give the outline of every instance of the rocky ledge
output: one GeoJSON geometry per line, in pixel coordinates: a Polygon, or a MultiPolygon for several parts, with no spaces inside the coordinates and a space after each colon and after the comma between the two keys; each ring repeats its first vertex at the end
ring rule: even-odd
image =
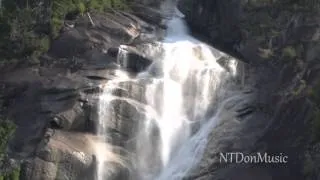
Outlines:
{"type": "MultiPolygon", "coordinates": [[[[133,76],[150,65],[151,61],[136,49],[130,47],[131,45],[143,47],[163,37],[164,27],[158,19],[162,16],[157,10],[141,11],[147,7],[141,6],[135,7],[136,12],[147,12],[138,14],[119,11],[104,13],[91,13],[90,17],[84,14],[73,21],[66,21],[60,35],[53,43],[48,53],[40,57],[41,66],[13,68],[7,69],[5,73],[1,75],[0,80],[2,107],[6,107],[6,114],[18,126],[9,148],[10,156],[22,163],[20,175],[20,179],[28,180],[35,179],[53,180],[58,179],[93,179],[95,162],[93,144],[96,141],[92,135],[95,131],[96,123],[97,99],[102,90],[102,85],[115,76],[116,69],[125,68],[133,76]],[[117,56],[124,49],[119,45],[125,45],[126,54],[130,57],[126,63],[120,62],[117,56]]],[[[115,113],[119,114],[110,127],[115,136],[122,139],[127,139],[135,121],[128,110],[132,107],[122,102],[117,102],[119,107],[115,113]]],[[[124,84],[132,89],[131,93],[138,93],[142,89],[136,85],[124,84]]],[[[120,89],[118,93],[124,93],[120,89]]]]}

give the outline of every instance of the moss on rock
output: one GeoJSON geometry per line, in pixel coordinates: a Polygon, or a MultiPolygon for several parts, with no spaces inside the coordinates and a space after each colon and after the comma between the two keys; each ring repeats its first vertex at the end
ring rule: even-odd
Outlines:
{"type": "Polygon", "coordinates": [[[292,46],[288,46],[282,49],[282,57],[287,58],[293,59],[293,58],[297,57],[297,53],[294,47],[292,46]]]}

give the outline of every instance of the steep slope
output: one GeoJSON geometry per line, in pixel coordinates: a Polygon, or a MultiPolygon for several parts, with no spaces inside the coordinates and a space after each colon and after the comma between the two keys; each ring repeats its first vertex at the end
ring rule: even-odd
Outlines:
{"type": "MultiPolygon", "coordinates": [[[[211,1],[201,0],[203,1],[181,0],[179,7],[186,15],[187,20],[195,35],[200,37],[234,55],[248,64],[247,72],[259,90],[259,96],[264,98],[258,100],[260,110],[268,113],[261,116],[252,117],[253,122],[243,123],[246,128],[237,138],[231,138],[230,143],[237,141],[236,145],[225,147],[220,151],[236,151],[252,153],[258,152],[279,153],[287,154],[289,158],[288,164],[263,164],[259,165],[253,164],[224,164],[204,161],[202,168],[204,172],[193,176],[202,179],[207,179],[219,177],[223,179],[284,179],[316,179],[318,170],[316,154],[319,140],[318,135],[319,129],[317,125],[319,121],[318,114],[319,109],[318,99],[319,89],[317,88],[319,83],[319,55],[320,36],[319,1],[310,1],[306,2],[294,1],[211,1]],[[260,135],[254,140],[245,138],[251,137],[251,131],[255,131],[258,127],[250,127],[262,119],[269,121],[269,125],[259,130],[260,135]],[[254,69],[251,73],[248,69],[254,69]],[[244,144],[250,142],[250,146],[244,144]]],[[[219,158],[213,152],[208,158],[212,159],[219,158]]],[[[227,140],[218,143],[223,144],[228,142],[227,140]]]]}

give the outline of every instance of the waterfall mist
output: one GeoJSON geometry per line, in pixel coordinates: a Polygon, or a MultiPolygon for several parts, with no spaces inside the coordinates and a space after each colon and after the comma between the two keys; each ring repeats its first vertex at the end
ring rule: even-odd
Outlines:
{"type": "MultiPolygon", "coordinates": [[[[117,116],[114,112],[117,107],[114,102],[119,101],[129,104],[139,116],[130,118],[135,118],[132,137],[121,146],[126,149],[129,163],[120,163],[129,169],[130,179],[145,180],[181,180],[201,159],[206,147],[208,137],[218,124],[235,116],[229,105],[232,101],[238,101],[244,97],[238,92],[239,86],[235,81],[237,74],[237,60],[229,59],[223,68],[216,60],[227,55],[216,50],[212,52],[212,48],[189,35],[188,29],[184,22],[182,13],[175,9],[174,15],[168,22],[167,34],[164,40],[160,42],[161,54],[154,53],[152,65],[145,71],[134,77],[129,76],[126,72],[120,69],[116,71],[115,78],[103,85],[103,91],[99,101],[98,136],[105,137],[104,141],[112,144],[112,134],[107,125],[114,122],[117,116]],[[143,90],[135,97],[124,97],[114,92],[120,89],[130,94],[132,90],[128,84],[135,84],[141,86],[143,90]]],[[[96,145],[97,161],[97,180],[105,180],[112,176],[112,164],[107,163],[109,156],[104,155],[106,149],[96,145]]],[[[128,60],[126,46],[121,46],[118,55],[118,61],[125,65],[128,60]]],[[[158,47],[151,47],[145,52],[150,52],[158,47]]]]}

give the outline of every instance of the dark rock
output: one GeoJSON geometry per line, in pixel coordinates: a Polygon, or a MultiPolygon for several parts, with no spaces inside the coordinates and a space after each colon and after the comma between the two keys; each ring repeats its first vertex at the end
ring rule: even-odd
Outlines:
{"type": "Polygon", "coordinates": [[[84,37],[80,34],[80,32],[75,29],[74,29],[62,34],[57,40],[53,42],[49,51],[49,54],[55,58],[71,58],[74,56],[78,56],[82,54],[88,49],[90,49],[91,45],[86,42],[84,37]]]}
{"type": "Polygon", "coordinates": [[[55,117],[49,122],[49,128],[54,129],[62,129],[63,127],[62,128],[62,123],[60,119],[55,117]]]}
{"type": "Polygon", "coordinates": [[[116,63],[119,63],[121,67],[128,69],[128,70],[136,73],[141,72],[147,69],[148,66],[152,64],[152,62],[151,60],[146,58],[142,55],[137,52],[135,52],[131,50],[126,46],[122,46],[120,51],[118,51],[122,53],[120,54],[118,54],[118,62],[116,63]]]}
{"type": "Polygon", "coordinates": [[[254,108],[250,107],[247,107],[237,110],[238,115],[237,116],[237,117],[242,118],[245,116],[252,114],[255,110],[254,108]]]}
{"type": "MultiPolygon", "coordinates": [[[[186,19],[191,29],[195,35],[203,35],[203,39],[230,53],[234,53],[241,60],[249,63],[245,69],[244,82],[249,83],[249,87],[254,87],[255,91],[251,93],[254,102],[239,108],[237,112],[237,125],[230,125],[228,121],[223,124],[211,135],[212,141],[208,143],[208,149],[198,167],[192,174],[189,179],[288,179],[315,179],[319,177],[318,160],[312,160],[319,156],[319,150],[309,150],[315,145],[311,144],[313,131],[315,105],[311,103],[312,99],[306,97],[305,86],[312,86],[319,82],[319,49],[318,44],[319,12],[309,13],[312,9],[305,7],[308,12],[293,9],[290,3],[281,2],[241,1],[200,0],[200,1],[184,0],[179,3],[180,10],[186,15],[186,19]],[[215,153],[221,152],[258,152],[281,153],[288,155],[290,160],[287,164],[264,164],[260,165],[254,164],[220,164],[215,153]],[[291,46],[295,54],[291,59],[283,58],[282,51],[285,46],[291,46]],[[272,39],[269,35],[277,29],[280,33],[272,39]],[[260,24],[266,24],[266,27],[261,27],[260,24]],[[305,171],[309,174],[307,178],[305,171]],[[233,126],[236,129],[230,130],[233,126]]],[[[302,2],[299,6],[305,6],[302,2]]],[[[224,67],[223,61],[219,60],[224,67]]]]}
{"type": "MultiPolygon", "coordinates": [[[[115,68],[109,68],[107,69],[100,69],[88,70],[80,71],[78,72],[82,75],[81,76],[88,78],[91,83],[96,81],[100,81],[96,83],[93,83],[98,86],[99,85],[105,81],[110,80],[114,78],[114,73],[113,69],[117,69],[115,68]]],[[[94,86],[92,83],[91,86],[94,86]]]]}
{"type": "Polygon", "coordinates": [[[156,25],[160,27],[164,27],[163,22],[163,16],[161,11],[157,9],[141,5],[134,5],[130,8],[132,8],[133,12],[134,15],[138,17],[151,24],[156,25]]]}
{"type": "Polygon", "coordinates": [[[119,50],[119,48],[109,48],[107,52],[107,54],[114,58],[117,58],[119,50]]]}
{"type": "Polygon", "coordinates": [[[231,48],[235,44],[241,40],[241,35],[239,26],[241,14],[241,1],[235,0],[228,1],[218,0],[202,0],[198,1],[186,0],[179,1],[178,6],[182,13],[186,15],[186,19],[192,30],[196,34],[200,34],[204,35],[208,39],[209,37],[209,42],[219,44],[224,47],[231,48]]]}

